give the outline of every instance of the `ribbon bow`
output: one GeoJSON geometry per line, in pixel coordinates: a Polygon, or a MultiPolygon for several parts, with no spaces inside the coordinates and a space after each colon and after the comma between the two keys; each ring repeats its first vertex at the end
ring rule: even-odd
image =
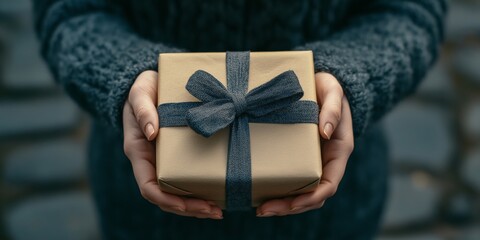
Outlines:
{"type": "Polygon", "coordinates": [[[254,117],[261,117],[286,107],[298,100],[303,96],[303,91],[295,73],[291,70],[283,72],[268,82],[252,90],[248,94],[234,93],[230,92],[212,75],[202,70],[197,70],[189,79],[186,88],[191,94],[203,102],[200,106],[189,109],[186,116],[187,123],[193,130],[204,137],[208,137],[231,124],[237,117],[243,114],[254,117]]]}

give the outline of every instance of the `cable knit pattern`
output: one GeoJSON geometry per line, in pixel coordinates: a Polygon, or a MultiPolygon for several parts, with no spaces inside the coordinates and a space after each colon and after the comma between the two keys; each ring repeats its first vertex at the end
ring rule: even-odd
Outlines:
{"type": "Polygon", "coordinates": [[[79,104],[93,116],[94,120],[90,144],[89,170],[92,187],[99,211],[104,237],[111,239],[319,239],[370,239],[376,231],[386,194],[387,150],[381,132],[375,123],[405,97],[412,93],[436,58],[443,35],[444,18],[447,8],[445,0],[228,0],[34,0],[35,25],[42,47],[42,53],[56,79],[79,104]],[[269,218],[256,218],[252,212],[227,213],[222,221],[187,218],[165,213],[141,198],[132,174],[131,166],[122,151],[122,107],[136,76],[144,70],[156,70],[158,54],[164,52],[197,51],[265,51],[311,49],[314,53],[315,72],[324,71],[333,74],[340,82],[351,106],[356,148],[349,161],[346,173],[336,195],[328,201],[323,208],[298,215],[269,218]]]}
{"type": "Polygon", "coordinates": [[[389,110],[401,99],[411,93],[425,74],[428,67],[432,65],[437,56],[439,44],[443,37],[441,18],[447,9],[440,1],[389,1],[380,1],[364,10],[363,14],[352,18],[343,30],[336,33],[324,40],[306,44],[307,45],[296,49],[310,49],[314,51],[316,71],[324,71],[332,73],[341,83],[352,107],[352,113],[355,135],[358,136],[365,132],[368,126],[382,116],[389,110]]]}
{"type": "Polygon", "coordinates": [[[158,53],[163,52],[179,52],[179,49],[160,44],[138,37],[123,19],[111,13],[112,9],[107,8],[106,4],[101,1],[73,1],[59,1],[51,5],[48,11],[42,17],[38,16],[36,24],[39,31],[39,36],[42,41],[42,54],[47,60],[56,80],[65,87],[66,91],[76,100],[79,105],[91,113],[95,118],[108,123],[115,129],[121,129],[123,104],[137,75],[146,70],[157,70],[158,53]]]}

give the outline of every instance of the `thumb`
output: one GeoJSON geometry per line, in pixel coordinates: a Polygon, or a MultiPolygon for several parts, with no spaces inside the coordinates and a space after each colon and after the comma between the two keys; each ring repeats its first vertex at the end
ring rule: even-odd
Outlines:
{"type": "Polygon", "coordinates": [[[157,94],[157,72],[149,70],[141,73],[137,78],[130,91],[128,99],[131,105],[136,119],[139,126],[142,130],[146,138],[150,141],[154,139],[158,133],[159,122],[156,108],[157,94]]]}
{"type": "Polygon", "coordinates": [[[330,139],[333,133],[340,121],[342,116],[342,103],[343,91],[341,86],[335,77],[331,74],[322,72],[315,75],[316,79],[317,97],[318,101],[321,105],[321,109],[319,119],[319,126],[322,137],[326,139],[330,139]]]}

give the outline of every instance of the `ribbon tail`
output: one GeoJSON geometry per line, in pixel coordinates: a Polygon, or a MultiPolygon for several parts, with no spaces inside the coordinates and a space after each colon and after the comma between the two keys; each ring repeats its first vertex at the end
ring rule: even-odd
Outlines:
{"type": "Polygon", "coordinates": [[[266,115],[256,116],[249,116],[249,122],[260,123],[290,124],[309,123],[318,124],[319,120],[319,107],[317,103],[313,101],[307,100],[302,100],[293,103],[286,107],[270,113],[266,115]]]}
{"type": "Polygon", "coordinates": [[[250,138],[248,118],[247,116],[239,116],[232,124],[230,130],[230,135],[227,160],[226,183],[226,206],[228,211],[239,211],[251,209],[252,200],[251,193],[252,186],[251,167],[251,163],[250,138]]]}

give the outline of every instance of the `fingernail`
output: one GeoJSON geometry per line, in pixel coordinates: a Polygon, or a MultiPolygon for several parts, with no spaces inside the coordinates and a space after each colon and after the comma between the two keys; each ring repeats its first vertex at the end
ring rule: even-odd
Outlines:
{"type": "Polygon", "coordinates": [[[152,140],[151,139],[154,133],[154,129],[152,124],[150,123],[148,123],[145,128],[145,131],[148,136],[147,137],[148,140],[152,140]]]}
{"type": "Polygon", "coordinates": [[[277,214],[273,212],[264,212],[256,215],[259,217],[269,217],[274,216],[277,214]]]}
{"type": "Polygon", "coordinates": [[[202,213],[207,214],[211,214],[211,211],[207,209],[203,209],[199,211],[202,213]]]}
{"type": "Polygon", "coordinates": [[[215,214],[214,215],[213,213],[212,218],[217,219],[223,219],[223,216],[215,214]]]}
{"type": "Polygon", "coordinates": [[[291,207],[290,211],[294,211],[299,210],[305,208],[302,206],[297,206],[292,208],[291,207]]]}
{"type": "Polygon", "coordinates": [[[326,123],[324,126],[324,130],[323,130],[325,135],[327,136],[327,139],[330,139],[333,129],[333,125],[330,123],[326,123]]]}
{"type": "Polygon", "coordinates": [[[172,208],[177,210],[181,212],[185,212],[185,209],[180,207],[172,207],[172,208]]]}
{"type": "Polygon", "coordinates": [[[218,210],[212,209],[211,212],[211,214],[218,215],[220,215],[221,216],[223,212],[221,211],[223,210],[218,210]]]}

